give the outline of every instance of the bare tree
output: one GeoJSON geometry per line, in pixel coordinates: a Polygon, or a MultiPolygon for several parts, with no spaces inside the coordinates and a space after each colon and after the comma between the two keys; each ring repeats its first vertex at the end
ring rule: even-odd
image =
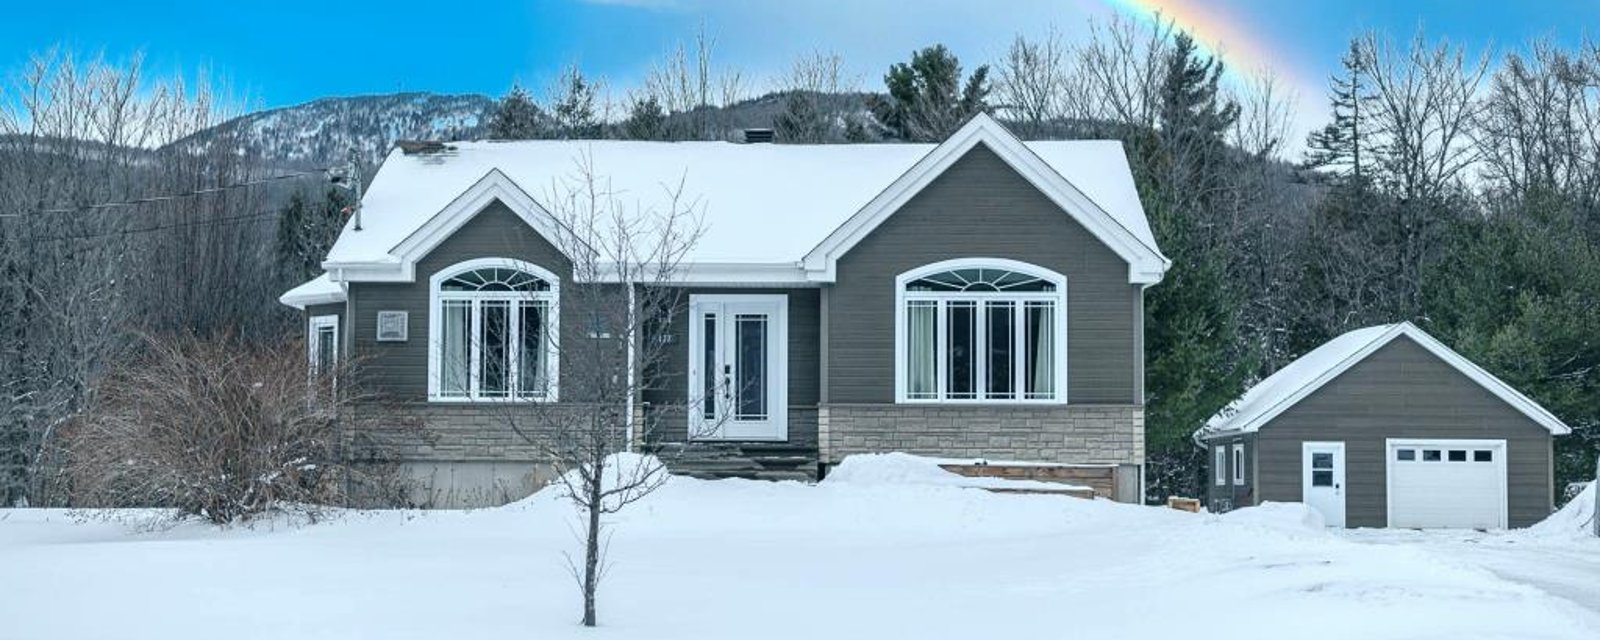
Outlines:
{"type": "Polygon", "coordinates": [[[1477,160],[1479,149],[1471,143],[1471,130],[1478,107],[1478,89],[1487,72],[1490,58],[1486,52],[1469,61],[1464,49],[1443,41],[1431,45],[1420,31],[1404,50],[1376,33],[1368,34],[1360,50],[1368,59],[1363,67],[1368,71],[1374,97],[1372,117],[1379,144],[1377,151],[1382,178],[1392,181],[1404,198],[1415,200],[1434,198],[1457,186],[1464,171],[1477,160]]]}
{"type": "Polygon", "coordinates": [[[12,81],[0,110],[0,394],[0,438],[13,452],[0,461],[0,503],[60,501],[47,485],[51,436],[91,393],[96,375],[130,346],[133,327],[214,331],[233,325],[250,334],[280,328],[286,315],[266,309],[279,287],[271,267],[271,223],[277,212],[265,206],[260,189],[232,188],[260,177],[256,163],[228,140],[186,141],[187,137],[229,117],[232,105],[202,73],[198,82],[148,79],[138,55],[122,63],[53,51],[33,57],[12,81]]]}
{"type": "Polygon", "coordinates": [[[683,196],[682,185],[668,189],[665,208],[652,209],[629,205],[597,170],[589,156],[578,157],[574,173],[554,181],[546,200],[563,234],[557,243],[571,259],[571,277],[562,282],[560,305],[566,315],[560,337],[546,336],[560,364],[560,379],[540,392],[559,397],[559,402],[507,403],[502,406],[503,422],[554,465],[560,488],[580,513],[584,550],[581,560],[569,560],[584,599],[582,624],[595,626],[598,586],[605,572],[605,518],[646,496],[664,483],[667,471],[658,457],[620,455],[649,440],[664,420],[683,421],[686,407],[641,406],[641,396],[681,376],[668,356],[683,347],[661,338],[686,310],[686,297],[679,282],[681,264],[702,233],[698,203],[683,196]]]}
{"type": "Polygon", "coordinates": [[[1091,118],[1152,130],[1158,122],[1162,102],[1160,92],[1173,39],[1174,29],[1171,20],[1160,19],[1148,26],[1131,18],[1116,16],[1105,22],[1092,22],[1090,39],[1078,52],[1078,75],[1082,76],[1089,95],[1086,110],[1091,118]]]}
{"type": "Polygon", "coordinates": [[[1233,101],[1240,106],[1240,113],[1229,136],[1229,142],[1245,152],[1262,159],[1281,160],[1284,155],[1284,144],[1290,134],[1294,120],[1293,105],[1299,97],[1283,87],[1271,70],[1264,68],[1246,76],[1243,87],[1233,92],[1233,101]]]}
{"type": "Polygon", "coordinates": [[[1494,74],[1475,127],[1476,146],[1482,151],[1482,173],[1489,187],[1520,194],[1541,190],[1573,194],[1581,202],[1593,203],[1600,198],[1600,65],[1600,46],[1591,45],[1591,57],[1568,54],[1546,39],[1533,42],[1530,54],[1510,53],[1494,74]]]}
{"type": "Polygon", "coordinates": [[[1025,135],[1041,135],[1047,124],[1065,119],[1078,119],[1086,116],[1085,91],[1080,78],[1070,66],[1077,53],[1053,25],[1039,39],[1031,40],[1020,34],[1014,38],[1003,61],[998,66],[996,89],[999,110],[1021,125],[1025,135]]]}
{"type": "Polygon", "coordinates": [[[796,58],[787,73],[777,81],[777,90],[784,93],[784,111],[774,118],[774,128],[779,138],[785,142],[816,143],[837,141],[844,137],[845,119],[854,114],[841,113],[837,107],[838,94],[854,91],[860,79],[845,75],[842,57],[837,54],[818,51],[796,58]]]}
{"type": "Polygon", "coordinates": [[[649,71],[645,78],[643,91],[646,97],[655,99],[669,115],[684,114],[676,124],[670,123],[668,135],[675,139],[719,139],[726,124],[713,116],[709,107],[724,107],[745,98],[747,89],[744,73],[736,68],[717,68],[714,56],[716,40],[702,28],[696,33],[693,46],[681,42],[649,71]]]}

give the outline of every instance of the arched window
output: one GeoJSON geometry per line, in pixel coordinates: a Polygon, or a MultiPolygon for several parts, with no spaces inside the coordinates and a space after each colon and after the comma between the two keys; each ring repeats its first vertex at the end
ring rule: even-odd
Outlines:
{"type": "Polygon", "coordinates": [[[526,262],[497,258],[466,261],[439,271],[431,279],[429,399],[449,401],[554,400],[556,391],[559,282],[553,273],[526,262]]]}
{"type": "Polygon", "coordinates": [[[960,259],[933,264],[901,274],[897,281],[896,338],[896,380],[897,402],[982,402],[1065,403],[1066,281],[1060,274],[1032,265],[1004,259],[960,259]]]}

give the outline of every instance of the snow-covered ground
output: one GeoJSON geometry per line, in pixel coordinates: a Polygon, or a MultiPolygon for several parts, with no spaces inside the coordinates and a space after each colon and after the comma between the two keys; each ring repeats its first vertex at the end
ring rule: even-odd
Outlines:
{"type": "Polygon", "coordinates": [[[467,512],[353,512],[314,526],[218,530],[194,523],[150,532],[103,520],[81,522],[58,510],[0,511],[0,638],[594,638],[637,639],[1081,637],[1086,638],[1582,638],[1600,638],[1600,615],[1538,588],[1509,580],[1425,544],[1372,544],[1324,532],[1303,506],[1273,505],[1220,517],[1048,495],[997,494],[948,484],[893,457],[868,459],[818,485],[674,478],[658,492],[614,517],[610,572],[602,588],[599,631],[578,629],[578,598],[562,554],[577,551],[571,508],[551,490],[511,506],[467,512]]]}
{"type": "Polygon", "coordinates": [[[1600,615],[1600,539],[1592,536],[1596,488],[1592,485],[1547,521],[1526,530],[1503,532],[1377,530],[1370,529],[1350,531],[1343,534],[1351,539],[1362,542],[1416,547],[1447,555],[1453,559],[1485,569],[1505,579],[1530,586],[1570,601],[1600,615]]]}

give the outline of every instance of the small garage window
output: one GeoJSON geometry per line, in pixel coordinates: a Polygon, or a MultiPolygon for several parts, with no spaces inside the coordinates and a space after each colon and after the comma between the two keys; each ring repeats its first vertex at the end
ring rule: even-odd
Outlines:
{"type": "Polygon", "coordinates": [[[1437,449],[1424,449],[1422,452],[1422,460],[1426,462],[1437,462],[1442,461],[1442,451],[1437,449]]]}
{"type": "Polygon", "coordinates": [[[1467,462],[1467,450],[1448,450],[1448,461],[1453,462],[1467,462]]]}
{"type": "Polygon", "coordinates": [[[1493,462],[1493,450],[1477,450],[1473,452],[1473,462],[1493,462]]]}
{"type": "Polygon", "coordinates": [[[1416,461],[1416,449],[1396,449],[1396,461],[1416,461]]]}

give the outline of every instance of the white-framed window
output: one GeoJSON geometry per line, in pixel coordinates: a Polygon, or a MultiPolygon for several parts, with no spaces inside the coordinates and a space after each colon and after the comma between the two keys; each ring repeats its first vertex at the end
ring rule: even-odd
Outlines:
{"type": "Polygon", "coordinates": [[[1228,468],[1227,461],[1227,450],[1225,446],[1214,446],[1214,461],[1213,465],[1215,482],[1215,486],[1226,486],[1227,482],[1227,472],[1228,468]]]}
{"type": "Polygon", "coordinates": [[[1234,485],[1241,486],[1245,484],[1244,463],[1244,445],[1241,443],[1232,444],[1232,477],[1234,485]]]}
{"type": "Polygon", "coordinates": [[[435,401],[554,401],[557,397],[559,314],[559,281],[552,272],[527,262],[499,257],[465,261],[438,271],[430,279],[429,399],[435,401]]]}
{"type": "Polygon", "coordinates": [[[903,403],[1066,403],[1066,278],[1053,271],[1013,260],[972,258],[935,263],[901,274],[896,280],[896,401],[903,403]]]}
{"type": "Polygon", "coordinates": [[[314,379],[332,374],[337,366],[339,355],[339,316],[334,315],[311,316],[308,321],[308,332],[307,345],[310,376],[314,379]]]}

